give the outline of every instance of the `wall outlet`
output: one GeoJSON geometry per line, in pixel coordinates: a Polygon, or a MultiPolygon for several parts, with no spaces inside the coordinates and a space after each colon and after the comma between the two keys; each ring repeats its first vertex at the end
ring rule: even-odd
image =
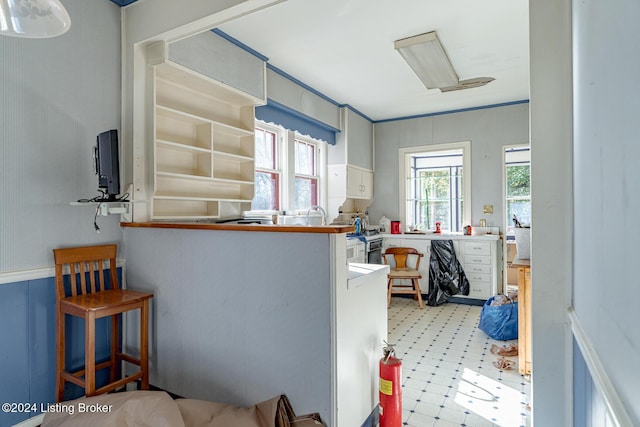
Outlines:
{"type": "Polygon", "coordinates": [[[492,214],[493,212],[493,205],[484,205],[483,208],[483,213],[488,214],[492,214]]]}

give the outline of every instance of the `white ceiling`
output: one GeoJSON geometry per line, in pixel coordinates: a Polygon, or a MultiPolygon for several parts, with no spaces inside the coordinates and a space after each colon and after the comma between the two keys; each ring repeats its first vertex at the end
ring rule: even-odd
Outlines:
{"type": "Polygon", "coordinates": [[[529,100],[528,0],[356,0],[289,0],[266,9],[221,25],[219,29],[269,58],[269,63],[339,103],[350,105],[373,120],[380,120],[529,100]],[[395,40],[435,30],[460,78],[495,77],[494,81],[483,87],[454,92],[442,93],[437,89],[428,91],[393,47],[395,40]]]}

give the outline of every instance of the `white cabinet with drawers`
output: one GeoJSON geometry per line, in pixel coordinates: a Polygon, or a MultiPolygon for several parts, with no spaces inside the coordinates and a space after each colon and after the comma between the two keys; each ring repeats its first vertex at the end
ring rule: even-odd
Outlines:
{"type": "Polygon", "coordinates": [[[421,292],[427,295],[429,287],[429,264],[431,245],[431,240],[437,239],[452,240],[457,257],[462,266],[470,285],[469,296],[459,295],[453,298],[467,298],[485,300],[492,296],[502,292],[502,241],[500,236],[496,235],[470,236],[440,234],[411,235],[403,234],[399,235],[385,234],[383,243],[385,250],[390,247],[412,247],[424,254],[419,269],[423,277],[420,282],[421,292]]]}

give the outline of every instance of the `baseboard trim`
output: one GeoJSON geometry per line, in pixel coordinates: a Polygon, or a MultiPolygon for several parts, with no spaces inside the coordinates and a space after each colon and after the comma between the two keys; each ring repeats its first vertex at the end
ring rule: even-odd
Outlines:
{"type": "Polygon", "coordinates": [[[602,396],[612,421],[619,427],[633,427],[632,421],[617,392],[606,372],[594,348],[588,335],[584,329],[578,316],[573,308],[568,308],[568,316],[572,332],[575,340],[581,352],[594,384],[602,396]]]}
{"type": "MultiPolygon", "coordinates": [[[[0,285],[9,284],[27,281],[53,277],[55,276],[55,269],[54,265],[49,267],[45,267],[33,269],[11,271],[5,272],[0,272],[0,285]]],[[[122,267],[125,263],[125,258],[117,258],[117,267],[122,267]]]]}
{"type": "Polygon", "coordinates": [[[376,405],[373,410],[362,425],[361,427],[377,427],[379,422],[379,405],[376,405]]]}

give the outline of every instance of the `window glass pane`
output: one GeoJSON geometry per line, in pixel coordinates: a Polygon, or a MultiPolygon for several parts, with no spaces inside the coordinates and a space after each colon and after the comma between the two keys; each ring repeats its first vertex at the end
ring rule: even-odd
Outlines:
{"type": "Polygon", "coordinates": [[[440,222],[443,230],[459,231],[463,225],[464,216],[462,162],[462,150],[457,149],[412,154],[410,158],[411,167],[408,176],[410,184],[410,199],[414,205],[412,215],[408,216],[407,220],[421,229],[434,230],[436,222],[440,222]]]}
{"type": "Polygon", "coordinates": [[[520,223],[524,224],[529,224],[531,221],[531,204],[530,199],[520,200],[516,199],[512,199],[507,201],[507,209],[508,219],[510,223],[510,227],[514,227],[513,220],[514,214],[520,223]]]}
{"type": "Polygon", "coordinates": [[[256,171],[255,176],[255,194],[252,203],[252,210],[279,210],[279,175],[275,173],[256,171]]]}
{"type": "Polygon", "coordinates": [[[298,174],[307,175],[311,176],[315,175],[315,146],[311,144],[306,143],[302,141],[296,141],[296,160],[295,173],[298,174]]]}
{"type": "Polygon", "coordinates": [[[506,176],[505,189],[506,198],[505,202],[506,214],[505,220],[506,224],[506,234],[511,235],[513,234],[514,225],[513,221],[514,215],[522,224],[530,224],[531,220],[531,202],[530,179],[530,151],[529,147],[521,146],[515,147],[507,147],[505,150],[505,178],[506,176]]]}
{"type": "Polygon", "coordinates": [[[276,169],[276,154],[275,143],[276,139],[274,133],[266,131],[260,129],[256,129],[255,134],[255,140],[256,144],[255,149],[255,164],[256,168],[272,169],[276,169]]]}
{"type": "Polygon", "coordinates": [[[517,165],[507,166],[506,174],[507,176],[507,197],[530,196],[530,165],[526,164],[527,165],[517,165]]]}
{"type": "Polygon", "coordinates": [[[311,178],[295,177],[295,209],[300,210],[309,208],[311,206],[318,204],[317,193],[318,195],[318,180],[311,178]]]}

